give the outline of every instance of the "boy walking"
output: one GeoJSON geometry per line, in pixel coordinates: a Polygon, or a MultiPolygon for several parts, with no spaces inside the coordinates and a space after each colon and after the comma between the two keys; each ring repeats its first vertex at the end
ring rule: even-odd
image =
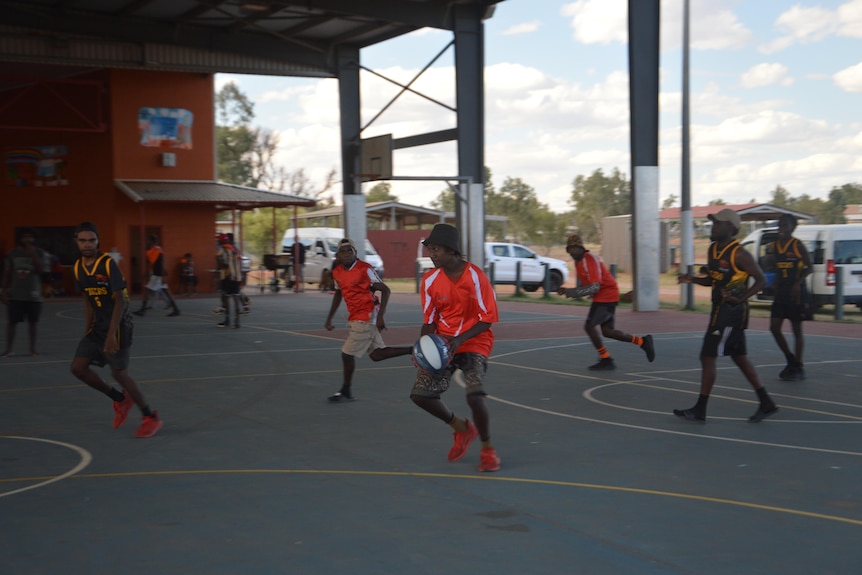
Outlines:
{"type": "Polygon", "coordinates": [[[599,354],[599,361],[589,366],[589,370],[612,370],[616,367],[613,359],[603,343],[601,336],[636,345],[643,349],[649,362],[653,362],[655,358],[654,342],[651,334],[641,337],[628,334],[615,328],[615,312],[619,299],[619,289],[615,279],[605,266],[601,259],[595,256],[585,249],[583,239],[578,235],[568,235],[565,249],[574,260],[577,277],[582,287],[576,288],[560,288],[557,293],[570,298],[592,296],[592,302],[584,328],[593,345],[599,354]],[[600,336],[597,326],[602,327],[600,336]]]}
{"type": "Polygon", "coordinates": [[[436,333],[447,338],[452,359],[443,373],[430,373],[419,369],[411,394],[411,399],[417,406],[446,423],[453,429],[454,442],[447,459],[452,462],[461,459],[478,435],[481,442],[479,471],[493,472],[500,469],[500,459],[491,443],[488,411],[484,399],[486,395],[484,384],[488,358],[493,348],[494,336],[490,326],[498,320],[496,296],[492,286],[482,269],[462,258],[458,229],[446,224],[437,224],[427,239],[423,242],[435,267],[425,273],[421,282],[420,295],[424,321],[420,335],[436,333]],[[447,390],[453,377],[465,387],[467,402],[474,421],[457,417],[441,400],[441,394],[447,390]]]}
{"type": "Polygon", "coordinates": [[[147,304],[150,292],[154,298],[159,297],[164,297],[172,308],[172,312],[168,314],[168,317],[173,317],[181,315],[179,309],[171,294],[168,285],[162,280],[167,274],[165,266],[165,261],[164,252],[158,244],[158,239],[156,235],[149,235],[147,241],[147,246],[146,257],[151,273],[150,277],[143,295],[143,299],[139,310],[131,312],[143,318],[148,308],[147,304]]]}
{"type": "Polygon", "coordinates": [[[380,278],[371,265],[357,258],[357,248],[352,240],[347,238],[340,240],[332,273],[336,286],[325,325],[326,330],[335,329],[331,321],[343,298],[348,311],[349,334],[341,350],[343,369],[343,381],[341,389],[336,393],[328,397],[329,402],[354,401],[351,388],[356,359],[367,353],[374,362],[394,357],[412,354],[411,346],[393,347],[386,347],[380,332],[386,329],[384,317],[391,290],[380,278]],[[375,292],[380,292],[380,299],[376,299],[375,292]]]}
{"type": "Polygon", "coordinates": [[[777,412],[778,408],[760,382],[756,370],[747,357],[745,330],[748,324],[749,310],[748,299],[762,289],[766,282],[764,274],[752,256],[735,238],[741,226],[741,219],[734,210],[726,208],[707,217],[713,222],[711,233],[712,242],[708,249],[708,275],[699,277],[683,274],[677,277],[679,283],[693,283],[712,288],[712,307],[709,326],[705,335],[700,355],[702,366],[700,394],[696,404],[688,409],[674,409],[673,414],[691,421],[705,421],[709,396],[716,379],[716,360],[718,356],[729,355],[754,389],[759,401],[759,407],[748,421],[759,422],[777,412]],[[749,275],[755,279],[752,286],[747,286],[749,275]]]}
{"type": "Polygon", "coordinates": [[[142,421],[134,435],[139,438],[152,437],[163,425],[156,411],[151,410],[137,384],[128,373],[133,326],[128,307],[129,300],[124,278],[115,261],[106,254],[98,251],[99,243],[98,229],[91,222],[83,222],[76,228],[75,237],[81,257],[73,266],[76,287],[83,293],[85,305],[85,334],[78,344],[70,369],[73,375],[89,386],[113,399],[114,414],[113,427],[118,428],[125,422],[132,406],[136,404],[142,413],[142,421]],[[107,384],[90,366],[103,366],[109,364],[113,378],[122,386],[122,392],[107,384]]]}
{"type": "Polygon", "coordinates": [[[803,363],[804,342],[802,328],[802,321],[811,319],[812,312],[805,278],[812,273],[812,264],[810,255],[804,244],[792,235],[797,225],[797,220],[792,214],[781,214],[778,223],[778,239],[767,247],[767,252],[771,257],[776,269],[775,295],[771,308],[770,330],[777,344],[787,360],[787,366],[778,374],[781,380],[801,380],[806,378],[803,363]],[[791,352],[788,344],[782,332],[782,325],[785,319],[790,321],[794,337],[794,352],[791,352]]]}

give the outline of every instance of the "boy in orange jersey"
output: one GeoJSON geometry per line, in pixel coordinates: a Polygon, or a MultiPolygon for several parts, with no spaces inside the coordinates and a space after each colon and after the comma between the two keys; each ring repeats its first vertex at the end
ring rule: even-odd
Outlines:
{"type": "Polygon", "coordinates": [[[462,258],[458,229],[446,224],[437,224],[427,239],[423,242],[435,267],[423,275],[420,292],[424,323],[420,335],[435,333],[447,338],[452,360],[442,373],[430,373],[419,369],[411,394],[412,401],[422,409],[446,423],[453,429],[454,443],[448,454],[448,460],[453,462],[461,459],[478,435],[481,442],[479,471],[496,471],[500,469],[500,459],[491,443],[488,411],[484,400],[486,395],[484,384],[488,360],[494,344],[494,336],[490,326],[498,321],[498,311],[493,287],[482,269],[462,258]],[[457,417],[442,401],[441,396],[448,388],[452,377],[465,388],[467,402],[474,421],[457,417]]]}
{"type": "Polygon", "coordinates": [[[589,366],[589,370],[613,370],[617,366],[604,344],[600,335],[613,339],[637,345],[643,349],[650,363],[656,359],[652,335],[646,335],[642,337],[630,335],[615,328],[615,310],[619,300],[619,290],[615,279],[605,266],[601,259],[587,251],[580,235],[569,235],[567,239],[566,250],[574,260],[576,275],[582,287],[576,288],[559,288],[558,293],[567,297],[582,297],[588,295],[592,297],[592,304],[584,328],[600,357],[598,362],[589,366]],[[601,326],[601,335],[596,327],[601,326]]]}
{"type": "Polygon", "coordinates": [[[356,358],[368,353],[370,358],[375,362],[394,357],[412,354],[411,346],[393,347],[386,347],[380,332],[386,329],[384,317],[391,290],[380,278],[371,265],[357,258],[357,251],[355,243],[347,238],[340,240],[332,273],[336,286],[331,305],[325,324],[327,330],[335,329],[332,320],[343,298],[347,308],[349,331],[348,336],[342,347],[343,381],[341,389],[336,393],[328,397],[329,402],[354,401],[351,388],[356,358]],[[380,293],[379,301],[376,296],[376,292],[380,293]]]}

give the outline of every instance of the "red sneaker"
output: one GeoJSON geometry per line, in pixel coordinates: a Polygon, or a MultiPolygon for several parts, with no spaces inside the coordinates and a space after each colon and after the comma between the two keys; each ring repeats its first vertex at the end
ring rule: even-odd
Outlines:
{"type": "Polygon", "coordinates": [[[500,459],[494,448],[490,447],[491,448],[481,448],[480,463],[478,470],[481,472],[492,472],[500,469],[500,459]]]}
{"type": "Polygon", "coordinates": [[[162,420],[160,420],[156,411],[155,410],[151,416],[144,416],[139,427],[135,433],[135,437],[140,438],[145,438],[150,437],[156,434],[163,424],[162,420]]]}
{"type": "Polygon", "coordinates": [[[465,455],[469,445],[478,437],[478,432],[475,426],[468,420],[466,420],[467,429],[462,432],[456,431],[453,433],[454,443],[448,455],[448,461],[453,462],[459,460],[465,455]]]}
{"type": "Polygon", "coordinates": [[[134,406],[134,402],[128,393],[125,393],[125,396],[123,400],[119,402],[113,402],[113,407],[115,414],[113,422],[113,428],[118,428],[123,425],[127,418],[130,410],[134,406]]]}

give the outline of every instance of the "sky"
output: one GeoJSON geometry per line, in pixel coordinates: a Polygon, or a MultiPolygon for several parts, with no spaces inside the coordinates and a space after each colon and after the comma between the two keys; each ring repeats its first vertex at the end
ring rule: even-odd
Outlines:
{"type": "MultiPolygon", "coordinates": [[[[726,203],[768,202],[779,185],[795,196],[827,197],[831,188],[862,181],[862,0],[690,0],[690,110],[692,206],[721,199],[726,203]]],[[[569,211],[573,179],[600,169],[607,174],[617,168],[631,180],[628,89],[627,0],[503,0],[485,23],[485,160],[498,190],[508,178],[518,178],[534,189],[539,200],[556,212],[569,211]]],[[[270,128],[281,136],[277,162],[291,172],[302,168],[315,186],[321,185],[330,169],[340,170],[337,80],[218,74],[216,88],[231,80],[255,103],[255,125],[270,128]]],[[[683,0],[661,0],[659,178],[660,200],[681,196],[681,136],[683,0]]],[[[394,80],[407,84],[453,39],[450,32],[425,29],[361,50],[361,64],[394,80]]],[[[361,134],[365,138],[390,133],[396,138],[455,127],[455,113],[410,93],[403,95],[361,134]]],[[[393,170],[396,176],[457,176],[456,143],[450,142],[394,151],[393,170]]],[[[412,85],[420,92],[455,107],[454,51],[451,47],[412,85]]],[[[362,71],[362,126],[369,122],[393,97],[400,88],[362,71]]],[[[427,207],[446,186],[441,181],[394,182],[391,191],[404,203],[427,207]]],[[[340,185],[334,198],[340,203],[340,185]]]]}

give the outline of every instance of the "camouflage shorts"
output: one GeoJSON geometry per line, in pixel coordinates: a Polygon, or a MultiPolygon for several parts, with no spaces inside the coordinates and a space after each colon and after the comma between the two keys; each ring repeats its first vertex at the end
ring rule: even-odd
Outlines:
{"type": "Polygon", "coordinates": [[[467,395],[475,394],[486,395],[483,385],[487,367],[487,357],[481,354],[468,352],[456,354],[447,368],[444,372],[437,374],[419,370],[410,395],[431,398],[437,398],[448,389],[450,381],[453,377],[465,386],[465,391],[467,395]],[[459,369],[463,375],[463,382],[461,382],[461,374],[455,374],[459,369]]]}

